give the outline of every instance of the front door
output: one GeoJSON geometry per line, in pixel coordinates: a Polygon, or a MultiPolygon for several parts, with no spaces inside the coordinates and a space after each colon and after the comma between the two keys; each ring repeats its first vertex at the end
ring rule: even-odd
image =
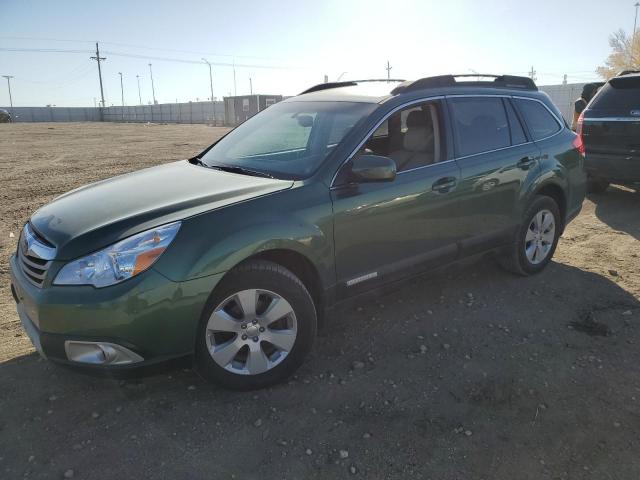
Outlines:
{"type": "MultiPolygon", "coordinates": [[[[365,152],[390,157],[396,162],[398,173],[394,181],[383,183],[350,183],[339,173],[331,192],[334,212],[335,262],[339,297],[355,294],[456,258],[458,251],[457,242],[459,238],[457,186],[461,175],[455,161],[447,160],[443,131],[443,104],[438,100],[403,109],[389,117],[368,140],[358,154],[365,152]]],[[[343,168],[348,169],[348,162],[343,168]]]]}

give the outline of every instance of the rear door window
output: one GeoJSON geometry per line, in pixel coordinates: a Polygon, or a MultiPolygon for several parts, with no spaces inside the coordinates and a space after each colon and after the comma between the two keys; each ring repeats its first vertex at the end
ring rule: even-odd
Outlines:
{"type": "Polygon", "coordinates": [[[467,156],[511,146],[510,129],[502,99],[498,97],[448,97],[454,128],[454,134],[457,156],[467,156]]]}
{"type": "Polygon", "coordinates": [[[560,130],[561,126],[555,118],[544,105],[537,101],[524,99],[514,99],[525,121],[534,140],[541,140],[554,134],[560,130]]]}

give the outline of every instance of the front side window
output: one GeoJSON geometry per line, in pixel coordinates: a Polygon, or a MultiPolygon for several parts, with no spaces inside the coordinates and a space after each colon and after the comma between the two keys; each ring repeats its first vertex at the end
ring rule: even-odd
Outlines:
{"type": "Polygon", "coordinates": [[[406,108],[395,113],[382,123],[370,137],[365,144],[361,153],[371,153],[392,158],[396,163],[397,172],[401,172],[429,165],[441,161],[441,151],[440,124],[441,120],[440,109],[440,102],[432,101],[406,108]]]}
{"type": "Polygon", "coordinates": [[[203,164],[210,167],[231,167],[268,174],[276,178],[289,179],[304,179],[314,173],[336,146],[353,127],[365,118],[376,108],[378,104],[350,102],[281,102],[271,106],[243,123],[222,139],[200,158],[203,164]]]}
{"type": "Polygon", "coordinates": [[[454,134],[457,156],[467,156],[511,146],[511,135],[504,105],[502,99],[498,97],[453,97],[448,99],[454,127],[454,134]]]}
{"type": "Polygon", "coordinates": [[[539,102],[532,100],[514,99],[534,140],[538,140],[543,139],[552,135],[560,130],[561,126],[551,113],[539,102]]]}

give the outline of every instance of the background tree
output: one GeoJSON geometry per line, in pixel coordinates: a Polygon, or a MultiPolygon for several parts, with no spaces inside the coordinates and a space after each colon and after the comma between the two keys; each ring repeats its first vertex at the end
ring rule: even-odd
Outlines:
{"type": "Polygon", "coordinates": [[[612,51],[605,62],[605,65],[597,67],[596,72],[606,80],[614,76],[622,70],[640,70],[640,32],[635,35],[635,42],[633,36],[629,36],[621,29],[612,34],[609,39],[609,43],[612,51]]]}

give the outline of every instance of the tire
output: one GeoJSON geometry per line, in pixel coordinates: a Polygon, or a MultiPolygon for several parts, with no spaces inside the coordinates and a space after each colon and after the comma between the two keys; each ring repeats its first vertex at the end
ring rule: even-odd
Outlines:
{"type": "Polygon", "coordinates": [[[589,177],[587,186],[589,193],[593,193],[600,194],[604,193],[608,188],[610,186],[610,182],[606,181],[607,180],[590,178],[589,177]]]}
{"type": "Polygon", "coordinates": [[[290,271],[278,264],[267,261],[249,261],[231,270],[213,292],[205,308],[198,329],[195,351],[196,370],[206,379],[226,388],[237,390],[248,390],[264,388],[283,381],[297,370],[312,347],[317,331],[317,315],[314,303],[304,284],[290,271]]]}
{"type": "Polygon", "coordinates": [[[559,237],[562,231],[562,222],[558,205],[551,197],[538,195],[533,200],[523,216],[523,221],[516,232],[513,240],[505,252],[499,258],[499,262],[506,270],[519,275],[526,276],[538,273],[543,270],[551,260],[556,249],[559,237]],[[535,223],[539,223],[542,217],[542,223],[546,224],[549,213],[552,217],[553,229],[543,227],[540,233],[536,232],[535,223]],[[528,255],[533,251],[533,259],[528,255]],[[535,252],[537,243],[539,250],[535,252]]]}

